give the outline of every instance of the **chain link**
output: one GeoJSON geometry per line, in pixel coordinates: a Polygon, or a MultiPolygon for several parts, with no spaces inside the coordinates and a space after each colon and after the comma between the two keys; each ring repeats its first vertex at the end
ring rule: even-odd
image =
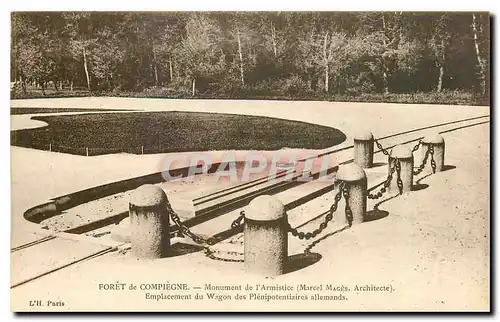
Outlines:
{"type": "Polygon", "coordinates": [[[431,144],[429,147],[431,158],[431,165],[433,173],[434,175],[436,172],[436,163],[434,159],[434,148],[431,144]]]}
{"type": "MultiPolygon", "coordinates": [[[[209,259],[227,262],[244,262],[244,259],[238,259],[226,258],[220,257],[215,255],[215,252],[210,249],[209,247],[205,247],[205,253],[206,257],[211,258],[209,259]]],[[[242,253],[230,251],[225,252],[229,255],[244,256],[244,254],[242,253]]]]}
{"type": "MultiPolygon", "coordinates": [[[[225,258],[221,257],[215,255],[216,253],[217,252],[209,248],[211,247],[206,246],[204,247],[205,255],[205,256],[213,260],[215,260],[227,262],[244,262],[244,259],[225,258]]],[[[242,210],[239,217],[232,223],[231,227],[234,228],[240,225],[243,221],[245,214],[246,213],[242,210]]],[[[244,253],[237,252],[233,251],[223,251],[228,255],[233,256],[237,256],[241,257],[244,256],[244,253]]]]}
{"type": "Polygon", "coordinates": [[[422,164],[415,170],[414,170],[413,174],[416,175],[420,174],[423,170],[424,169],[428,159],[429,155],[431,156],[431,162],[430,160],[432,170],[435,175],[436,171],[436,163],[434,159],[434,147],[431,145],[429,145],[425,155],[422,161],[422,164]]]}
{"type": "Polygon", "coordinates": [[[389,152],[384,148],[383,147],[378,141],[379,140],[374,139],[374,141],[379,149],[387,156],[389,156],[389,152]]]}
{"type": "Polygon", "coordinates": [[[403,192],[403,183],[401,177],[401,164],[399,159],[396,159],[396,163],[397,179],[397,184],[399,191],[400,196],[403,192]]]}
{"type": "Polygon", "coordinates": [[[419,148],[422,142],[422,139],[420,139],[418,143],[413,147],[412,152],[416,152],[419,148]]]}
{"type": "Polygon", "coordinates": [[[239,226],[243,223],[245,216],[245,211],[243,210],[241,210],[240,215],[232,222],[231,227],[231,228],[235,228],[239,226]]]}
{"type": "MultiPolygon", "coordinates": [[[[212,250],[208,247],[205,247],[205,255],[209,258],[213,260],[215,260],[227,262],[244,262],[244,259],[225,258],[221,257],[215,255],[216,252],[212,250]]],[[[231,228],[235,228],[241,225],[244,221],[245,215],[245,211],[241,210],[239,216],[232,222],[231,227],[231,228]]],[[[237,256],[244,256],[244,253],[241,253],[233,251],[225,251],[226,254],[232,256],[230,255],[237,256]]]]}
{"type": "Polygon", "coordinates": [[[380,190],[380,191],[375,194],[368,194],[368,199],[377,199],[381,198],[386,191],[387,191],[392,180],[393,175],[396,169],[396,159],[394,159],[394,163],[393,164],[390,168],[387,179],[386,180],[383,185],[383,186],[380,190]]]}
{"type": "Polygon", "coordinates": [[[348,227],[351,227],[353,222],[353,216],[352,211],[349,204],[348,199],[349,201],[349,190],[346,188],[348,187],[341,187],[343,194],[344,197],[346,201],[345,208],[345,215],[347,219],[348,223],[348,227]]]}
{"type": "Polygon", "coordinates": [[[216,241],[212,238],[205,239],[195,234],[186,226],[182,223],[179,217],[172,208],[169,202],[167,200],[167,210],[169,213],[171,218],[174,223],[178,228],[177,236],[182,237],[186,236],[193,240],[195,243],[200,244],[206,244],[211,245],[215,244],[216,241]]]}
{"type": "MultiPolygon", "coordinates": [[[[329,210],[329,211],[324,220],[316,229],[311,232],[303,233],[305,232],[299,232],[296,228],[292,228],[288,222],[288,229],[292,234],[292,235],[301,239],[305,239],[307,240],[315,237],[319,234],[325,229],[326,229],[329,222],[333,220],[333,216],[336,210],[337,210],[338,204],[342,197],[342,193],[344,192],[345,186],[345,182],[340,181],[339,186],[339,190],[335,196],[334,201],[332,205],[329,210]]],[[[345,197],[345,192],[344,195],[345,197]]],[[[347,205],[346,208],[347,210],[347,205]]]]}
{"type": "MultiPolygon", "coordinates": [[[[181,237],[186,236],[193,240],[197,244],[205,245],[204,247],[205,255],[210,259],[228,262],[243,262],[243,260],[239,259],[224,258],[216,256],[214,251],[208,247],[218,242],[216,238],[212,237],[205,239],[198,235],[194,233],[186,226],[182,223],[179,216],[175,212],[167,200],[167,210],[171,217],[173,222],[177,225],[178,229],[177,237],[181,237]]],[[[245,212],[246,211],[242,210],[237,218],[231,223],[231,228],[235,228],[239,226],[243,223],[245,216],[245,212]]],[[[244,256],[244,254],[236,252],[228,251],[227,254],[232,255],[244,256]]]]}
{"type": "Polygon", "coordinates": [[[416,169],[418,170],[414,170],[413,174],[416,175],[420,174],[423,170],[424,169],[428,159],[428,157],[430,153],[430,146],[429,146],[422,161],[422,164],[416,169]]]}

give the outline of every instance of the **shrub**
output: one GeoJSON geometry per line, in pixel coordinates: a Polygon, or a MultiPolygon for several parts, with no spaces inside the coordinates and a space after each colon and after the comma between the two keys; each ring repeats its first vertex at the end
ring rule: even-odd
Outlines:
{"type": "Polygon", "coordinates": [[[283,93],[290,96],[295,97],[310,96],[311,92],[307,83],[307,82],[297,75],[293,75],[283,79],[279,81],[278,85],[283,93]]]}

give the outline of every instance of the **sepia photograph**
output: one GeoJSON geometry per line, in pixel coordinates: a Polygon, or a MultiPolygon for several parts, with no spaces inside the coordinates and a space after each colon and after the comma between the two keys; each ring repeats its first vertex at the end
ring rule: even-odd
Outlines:
{"type": "Polygon", "coordinates": [[[11,158],[10,259],[10,311],[20,312],[491,312],[490,190],[491,14],[485,11],[14,11],[10,12],[10,154],[11,158]]]}

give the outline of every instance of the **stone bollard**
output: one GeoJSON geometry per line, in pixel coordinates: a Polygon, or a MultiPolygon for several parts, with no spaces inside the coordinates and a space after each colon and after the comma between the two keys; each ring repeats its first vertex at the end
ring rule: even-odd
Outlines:
{"type": "MultiPolygon", "coordinates": [[[[389,156],[388,160],[389,166],[389,171],[393,164],[395,159],[399,159],[401,168],[400,175],[403,186],[403,193],[411,191],[413,183],[413,170],[414,160],[412,152],[410,148],[400,145],[396,145],[392,150],[389,156]]],[[[397,170],[395,170],[389,187],[389,191],[396,192],[400,192],[397,184],[398,173],[397,175],[397,170]]]]}
{"type": "Polygon", "coordinates": [[[142,258],[158,258],[165,257],[168,253],[170,249],[170,238],[169,215],[167,208],[168,199],[163,189],[153,185],[147,184],[138,188],[131,194],[129,207],[130,221],[130,238],[132,253],[136,256],[142,258]]]}
{"type": "Polygon", "coordinates": [[[363,168],[371,168],[373,165],[374,143],[374,138],[372,133],[368,131],[364,132],[361,132],[355,135],[354,140],[354,162],[363,168]]]}
{"type": "Polygon", "coordinates": [[[345,182],[345,186],[348,190],[349,199],[347,200],[352,212],[353,219],[352,223],[355,224],[362,223],[365,217],[367,206],[367,178],[363,169],[358,165],[354,163],[350,163],[345,165],[340,166],[335,179],[345,182]]]}
{"type": "Polygon", "coordinates": [[[283,274],[288,254],[288,230],[287,219],[283,203],[275,197],[267,195],[262,195],[252,200],[245,210],[244,247],[244,255],[245,271],[248,273],[269,277],[283,274]]]}
{"type": "MultiPolygon", "coordinates": [[[[439,134],[430,135],[425,137],[422,141],[422,152],[424,157],[429,147],[432,146],[434,151],[434,155],[433,156],[436,163],[436,172],[439,172],[443,170],[444,166],[445,146],[445,142],[443,137],[439,134]]],[[[427,161],[430,166],[431,156],[430,155],[427,161]]]]}

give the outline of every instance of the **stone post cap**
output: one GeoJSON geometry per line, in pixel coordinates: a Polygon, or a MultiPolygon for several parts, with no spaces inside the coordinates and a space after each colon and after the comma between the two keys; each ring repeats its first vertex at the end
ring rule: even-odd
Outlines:
{"type": "Polygon", "coordinates": [[[373,140],[374,138],[373,134],[369,131],[358,131],[354,136],[354,140],[358,140],[365,141],[373,140]]]}
{"type": "Polygon", "coordinates": [[[364,170],[358,165],[355,163],[348,163],[350,164],[342,165],[340,166],[336,176],[336,179],[348,182],[354,181],[358,181],[364,179],[366,179],[366,174],[364,170]]]}
{"type": "Polygon", "coordinates": [[[400,159],[406,159],[411,158],[413,157],[412,150],[409,148],[405,146],[401,145],[397,145],[391,150],[390,157],[400,159]]]}
{"type": "Polygon", "coordinates": [[[138,207],[147,207],[156,206],[167,200],[167,197],[164,191],[160,187],[150,184],[145,184],[136,189],[131,193],[130,198],[130,204],[134,205],[138,207]]]}
{"type": "Polygon", "coordinates": [[[251,220],[262,221],[271,221],[279,219],[285,217],[285,212],[283,203],[277,198],[273,196],[267,195],[262,195],[253,199],[245,209],[245,217],[251,220]]]}
{"type": "Polygon", "coordinates": [[[443,136],[437,133],[436,134],[426,135],[422,141],[423,143],[432,144],[440,144],[444,143],[444,139],[443,136]]]}

